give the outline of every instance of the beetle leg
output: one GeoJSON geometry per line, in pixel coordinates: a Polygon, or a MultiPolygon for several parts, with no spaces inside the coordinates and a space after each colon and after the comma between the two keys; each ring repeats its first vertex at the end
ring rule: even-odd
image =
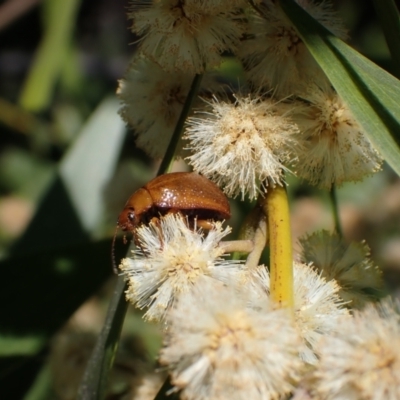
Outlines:
{"type": "Polygon", "coordinates": [[[153,217],[150,219],[150,223],[152,223],[159,226],[160,225],[159,222],[159,218],[157,217],[153,217]]]}
{"type": "Polygon", "coordinates": [[[159,238],[160,244],[160,250],[162,250],[164,246],[163,247],[164,243],[161,228],[160,220],[159,217],[152,217],[150,221],[150,223],[152,223],[156,226],[158,227],[159,238]]]}
{"type": "Polygon", "coordinates": [[[215,223],[213,221],[205,220],[201,220],[197,219],[196,226],[208,231],[214,228],[215,227],[215,223]]]}

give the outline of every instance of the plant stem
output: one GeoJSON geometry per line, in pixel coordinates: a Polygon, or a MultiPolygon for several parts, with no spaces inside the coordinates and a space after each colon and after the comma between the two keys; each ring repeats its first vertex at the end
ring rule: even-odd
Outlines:
{"type": "MultiPolygon", "coordinates": [[[[105,390],[107,378],[112,367],[118,345],[119,337],[124,320],[127,308],[127,303],[125,299],[125,293],[127,286],[123,275],[118,277],[117,284],[108,309],[106,320],[91,357],[85,372],[84,377],[79,389],[78,399],[96,399],[103,398],[105,390]]],[[[201,81],[202,75],[195,75],[190,89],[167,150],[158,171],[158,176],[167,172],[173,159],[177,145],[180,139],[184,124],[201,81]]]]}
{"type": "Polygon", "coordinates": [[[158,171],[157,176],[159,176],[165,173],[169,170],[171,164],[174,158],[176,148],[181,138],[182,133],[185,121],[190,111],[193,101],[197,94],[203,75],[201,74],[196,74],[193,79],[190,89],[178,120],[169,144],[158,171]]]}
{"type": "Polygon", "coordinates": [[[253,241],[251,240],[235,240],[231,241],[220,241],[219,246],[224,252],[225,253],[237,252],[244,253],[249,253],[253,251],[254,247],[253,241]]]}
{"type": "Polygon", "coordinates": [[[268,234],[267,219],[265,215],[261,214],[258,224],[255,230],[253,239],[254,245],[253,249],[248,256],[246,262],[246,269],[250,270],[256,268],[259,264],[260,259],[268,238],[268,234]]]}
{"type": "MultiPolygon", "coordinates": [[[[158,170],[157,175],[158,176],[168,172],[173,161],[177,146],[181,138],[184,124],[189,113],[194,99],[196,97],[203,75],[201,74],[196,74],[193,79],[190,89],[175,128],[169,144],[165,154],[158,170]]],[[[164,399],[175,399],[179,398],[179,393],[168,393],[173,386],[170,381],[170,377],[168,377],[160,389],[155,398],[155,400],[164,399]]]]}
{"type": "Polygon", "coordinates": [[[264,199],[263,208],[264,212],[267,216],[270,248],[270,287],[271,299],[282,307],[287,307],[293,309],[294,305],[293,280],[293,268],[292,245],[290,225],[289,205],[285,187],[277,186],[269,189],[264,199]]]}
{"type": "Polygon", "coordinates": [[[338,209],[337,194],[336,188],[333,184],[332,187],[330,191],[329,190],[329,195],[332,207],[333,214],[335,227],[335,231],[337,232],[340,237],[343,237],[342,227],[341,226],[338,209]]]}
{"type": "Polygon", "coordinates": [[[125,296],[125,292],[127,287],[124,277],[120,274],[117,281],[112,298],[109,305],[104,325],[100,333],[93,351],[89,360],[76,398],[80,400],[91,400],[100,399],[104,397],[109,374],[113,364],[123,323],[128,306],[125,296]]]}

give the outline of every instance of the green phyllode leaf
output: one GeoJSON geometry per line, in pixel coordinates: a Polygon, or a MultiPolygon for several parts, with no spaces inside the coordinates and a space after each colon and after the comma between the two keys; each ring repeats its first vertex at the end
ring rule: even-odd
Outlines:
{"type": "Polygon", "coordinates": [[[362,126],[371,142],[397,174],[400,175],[400,86],[400,81],[353,49],[324,28],[295,2],[291,0],[281,0],[281,7],[295,26],[304,42],[333,85],[335,89],[351,110],[358,121],[362,126]]]}

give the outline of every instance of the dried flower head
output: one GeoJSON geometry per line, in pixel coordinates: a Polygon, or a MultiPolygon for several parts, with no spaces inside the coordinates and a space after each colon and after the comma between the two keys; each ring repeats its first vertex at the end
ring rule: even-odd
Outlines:
{"type": "Polygon", "coordinates": [[[156,64],[141,56],[136,55],[124,78],[119,81],[119,87],[117,93],[122,102],[120,113],[122,117],[133,129],[137,137],[136,144],[150,156],[156,158],[163,158],[166,150],[188,94],[193,77],[188,74],[178,73],[166,73],[156,64]]]}
{"type": "Polygon", "coordinates": [[[200,278],[223,281],[230,281],[230,275],[237,273],[241,263],[222,259],[223,251],[218,245],[222,238],[231,232],[229,227],[223,229],[221,222],[216,222],[215,227],[206,234],[200,229],[191,230],[183,216],[170,214],[155,222],[151,222],[148,226],[143,225],[137,229],[136,234],[143,250],[135,250],[133,258],[125,258],[119,267],[126,276],[129,285],[126,295],[127,299],[141,309],[147,307],[148,309],[144,316],[145,319],[158,321],[164,318],[166,312],[174,303],[181,294],[189,291],[200,278]]]}
{"type": "Polygon", "coordinates": [[[361,308],[370,301],[382,295],[383,287],[382,271],[374,264],[370,258],[370,250],[368,246],[365,242],[357,242],[347,243],[335,233],[330,233],[327,231],[320,231],[307,236],[299,240],[302,247],[302,251],[301,258],[303,262],[312,262],[314,267],[328,280],[334,279],[340,286],[339,296],[352,308],[361,308]]]}
{"type": "Polygon", "coordinates": [[[380,170],[382,160],[377,152],[373,147],[360,125],[355,119],[348,108],[337,94],[328,86],[321,88],[313,86],[304,97],[310,104],[306,109],[296,108],[301,111],[294,117],[306,139],[308,144],[305,151],[299,157],[299,161],[295,173],[309,182],[322,188],[330,189],[334,185],[339,186],[345,182],[362,180],[365,176],[370,175],[380,170]]]}
{"type": "Polygon", "coordinates": [[[217,13],[225,12],[230,11],[237,10],[238,8],[247,6],[247,0],[186,0],[185,5],[191,9],[189,10],[194,10],[198,9],[198,12],[206,12],[213,15],[217,13]]]}
{"type": "Polygon", "coordinates": [[[302,363],[298,356],[298,351],[301,341],[286,310],[273,310],[266,301],[262,308],[248,308],[246,299],[229,287],[213,288],[206,285],[198,285],[194,290],[186,295],[169,314],[168,318],[170,325],[165,341],[165,345],[160,354],[160,362],[172,369],[172,382],[177,389],[183,389],[182,397],[189,400],[219,399],[246,400],[277,399],[291,391],[302,367],[302,363]]]}
{"type": "MultiPolygon", "coordinates": [[[[251,34],[248,40],[243,41],[239,51],[239,56],[243,61],[250,80],[256,85],[276,89],[277,95],[283,97],[301,92],[306,84],[326,82],[327,78],[308,50],[291,22],[286,16],[278,4],[270,0],[264,0],[263,17],[255,13],[250,14],[251,34]]],[[[309,0],[298,0],[297,3],[319,22],[332,32],[343,39],[346,35],[341,23],[327,1],[317,3],[309,0]]]]}
{"type": "MultiPolygon", "coordinates": [[[[338,318],[349,314],[348,310],[343,307],[343,301],[338,295],[339,287],[335,281],[327,281],[316,272],[311,265],[301,264],[296,262],[293,264],[294,280],[294,300],[295,322],[299,334],[303,339],[306,344],[300,351],[301,358],[308,363],[314,363],[318,360],[313,349],[322,335],[330,334],[339,328],[337,324],[338,318]]],[[[264,302],[269,295],[269,290],[270,282],[269,275],[265,273],[266,269],[257,269],[251,273],[252,279],[257,281],[265,287],[264,296],[259,296],[256,304],[264,302]]],[[[256,298],[253,294],[252,301],[256,298]]]]}
{"type": "Polygon", "coordinates": [[[215,98],[210,102],[211,112],[198,112],[204,117],[193,117],[189,118],[185,137],[190,141],[189,148],[194,154],[187,158],[194,169],[212,180],[223,189],[228,196],[236,196],[241,193],[242,198],[247,194],[251,200],[257,197],[260,187],[264,189],[267,184],[282,184],[283,179],[284,163],[292,161],[296,156],[296,152],[301,146],[296,135],[299,131],[297,126],[291,120],[287,107],[282,113],[280,103],[275,103],[270,100],[263,100],[259,97],[245,97],[237,96],[235,103],[220,101],[215,98]]]}
{"type": "Polygon", "coordinates": [[[204,1],[200,4],[195,0],[182,1],[178,0],[162,0],[145,3],[140,0],[133,0],[128,17],[133,20],[132,31],[141,36],[140,45],[140,50],[147,56],[155,61],[166,71],[183,71],[189,73],[203,73],[206,67],[218,65],[222,60],[220,54],[224,51],[234,51],[244,30],[241,16],[236,5],[241,2],[236,1],[231,4],[226,1],[221,1],[214,5],[209,1],[204,1]],[[222,4],[226,6],[223,10],[222,4]]]}
{"type": "Polygon", "coordinates": [[[362,311],[356,311],[353,318],[348,318],[340,322],[340,328],[334,335],[325,336],[318,345],[319,365],[313,375],[314,379],[314,388],[318,395],[317,398],[331,400],[335,399],[358,400],[383,399],[395,400],[400,398],[400,315],[391,302],[387,300],[377,306],[371,304],[362,311]]]}

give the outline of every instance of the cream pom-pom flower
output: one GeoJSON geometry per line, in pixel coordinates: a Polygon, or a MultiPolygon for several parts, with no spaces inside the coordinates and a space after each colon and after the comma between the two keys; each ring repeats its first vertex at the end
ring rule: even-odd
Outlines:
{"type": "MultiPolygon", "coordinates": [[[[283,97],[301,92],[307,84],[326,82],[327,78],[306,47],[292,23],[286,16],[278,4],[270,0],[266,0],[259,6],[263,11],[262,16],[254,12],[249,14],[251,30],[248,40],[244,40],[239,50],[239,56],[242,60],[248,73],[248,77],[255,85],[275,89],[277,95],[283,97]]],[[[326,1],[316,2],[309,0],[297,0],[297,3],[319,22],[336,35],[344,39],[346,34],[341,22],[333,10],[330,3],[326,1]]]]}
{"type": "Polygon", "coordinates": [[[309,104],[309,107],[297,107],[298,113],[293,116],[306,140],[306,150],[299,155],[299,160],[295,169],[296,175],[321,188],[331,189],[332,185],[339,186],[345,182],[362,180],[366,176],[370,175],[380,170],[382,159],[372,145],[361,126],[354,117],[348,107],[331,87],[328,85],[323,87],[311,86],[303,97],[309,104]]]}
{"type": "Polygon", "coordinates": [[[250,399],[254,400],[277,399],[291,391],[299,377],[303,364],[298,355],[301,340],[292,323],[290,315],[285,309],[275,310],[266,302],[260,307],[253,308],[248,306],[248,300],[243,294],[232,288],[200,283],[189,293],[183,296],[177,306],[171,310],[167,317],[169,326],[164,346],[160,354],[160,364],[168,366],[171,371],[172,383],[177,390],[182,389],[182,397],[189,400],[222,399],[243,400],[250,399]]]}
{"type": "Polygon", "coordinates": [[[136,55],[124,77],[119,83],[117,94],[122,103],[120,113],[125,122],[133,129],[136,136],[136,145],[147,153],[150,157],[160,158],[164,156],[192,83],[193,76],[182,73],[168,73],[162,70],[158,65],[142,56],[136,55]]]}
{"type": "MultiPolygon", "coordinates": [[[[295,325],[306,346],[300,350],[300,357],[308,363],[313,364],[317,362],[317,358],[315,354],[315,346],[323,335],[328,335],[340,328],[337,323],[339,317],[348,316],[349,314],[348,310],[344,307],[344,303],[338,294],[340,287],[334,280],[327,281],[310,265],[294,262],[293,266],[294,280],[294,313],[295,325]]],[[[260,267],[249,273],[253,282],[253,291],[258,294],[258,298],[254,293],[250,299],[256,304],[262,304],[269,296],[270,278],[265,268],[260,267]],[[260,286],[264,288],[264,292],[260,291],[260,286]]],[[[242,277],[243,273],[237,276],[242,277]]]]}
{"type": "Polygon", "coordinates": [[[237,95],[234,103],[213,98],[208,104],[211,110],[198,112],[198,116],[189,118],[185,136],[189,141],[188,149],[194,153],[186,159],[194,169],[212,180],[225,191],[228,196],[236,196],[240,194],[243,199],[246,194],[251,199],[256,198],[259,192],[264,191],[267,185],[282,185],[284,178],[283,173],[287,169],[285,164],[293,161],[302,146],[298,135],[299,130],[296,124],[290,118],[291,111],[280,103],[274,102],[270,99],[263,99],[259,96],[241,96],[237,95]]]}
{"type": "Polygon", "coordinates": [[[206,235],[202,229],[190,229],[185,218],[178,214],[169,214],[149,224],[140,226],[135,233],[141,249],[133,252],[133,257],[123,259],[120,268],[129,283],[125,298],[140,309],[147,308],[144,318],[148,320],[159,321],[163,319],[167,311],[177,300],[181,294],[189,291],[200,278],[225,282],[233,280],[233,275],[237,273],[242,266],[242,262],[223,259],[224,250],[218,246],[220,242],[230,231],[229,227],[223,228],[221,222],[216,222],[213,228],[206,235]]]}
{"type": "Polygon", "coordinates": [[[160,0],[147,3],[140,0],[132,0],[129,16],[133,21],[131,30],[140,36],[140,50],[160,65],[165,71],[182,71],[188,73],[203,73],[206,67],[211,67],[219,64],[222,60],[220,53],[224,51],[234,51],[244,30],[243,18],[237,5],[242,2],[236,1],[232,2],[222,1],[215,5],[208,1],[199,2],[195,0],[182,1],[178,0],[160,0]]]}
{"type": "Polygon", "coordinates": [[[318,399],[335,400],[333,399],[361,400],[380,399],[395,400],[400,398],[400,316],[397,309],[390,300],[385,300],[381,304],[375,305],[371,304],[362,311],[356,311],[353,317],[340,321],[340,328],[334,334],[323,337],[318,346],[319,363],[311,378],[312,390],[318,399]]]}

